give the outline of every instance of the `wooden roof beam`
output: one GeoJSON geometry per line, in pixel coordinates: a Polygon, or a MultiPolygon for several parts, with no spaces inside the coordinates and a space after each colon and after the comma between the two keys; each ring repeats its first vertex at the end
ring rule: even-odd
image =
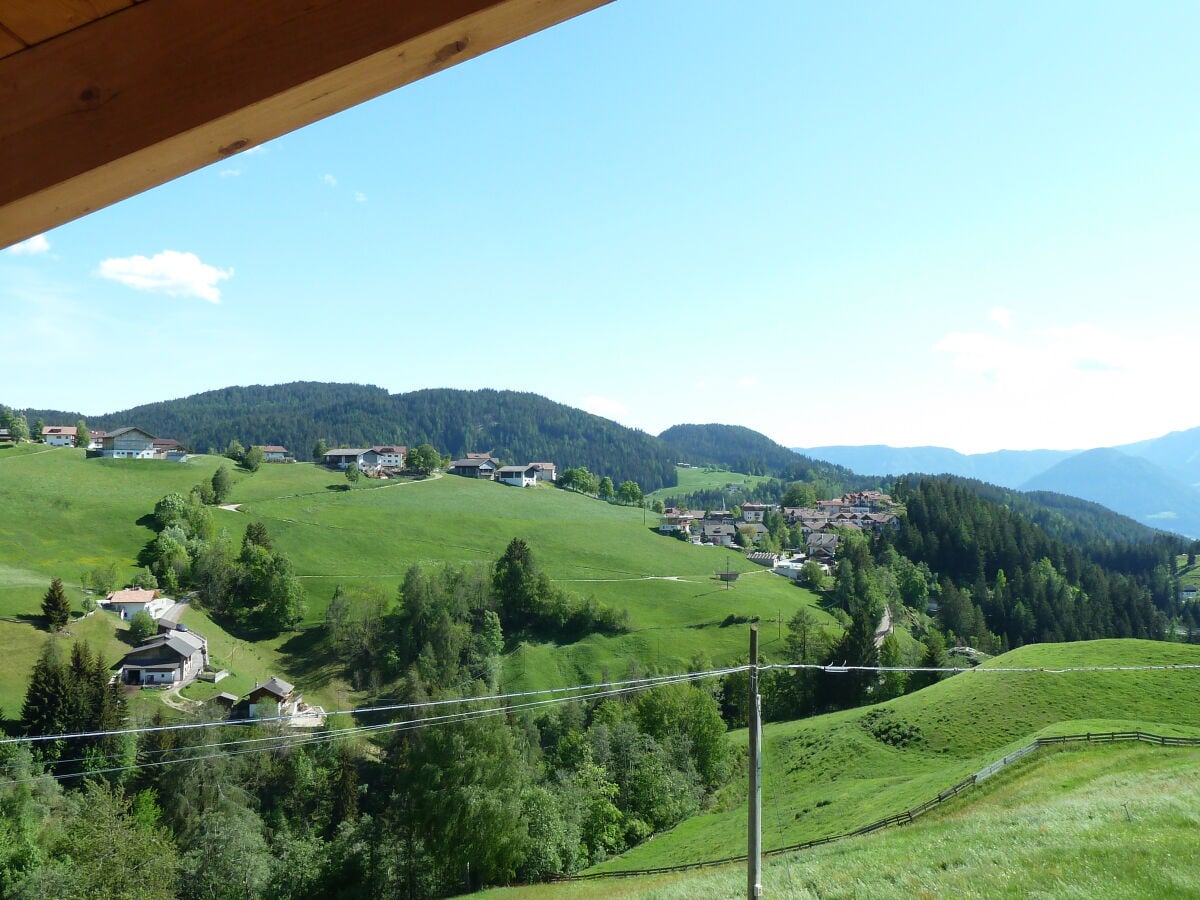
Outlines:
{"type": "Polygon", "coordinates": [[[179,0],[146,0],[0,59],[0,249],[61,224],[602,5],[609,0],[179,0]]]}

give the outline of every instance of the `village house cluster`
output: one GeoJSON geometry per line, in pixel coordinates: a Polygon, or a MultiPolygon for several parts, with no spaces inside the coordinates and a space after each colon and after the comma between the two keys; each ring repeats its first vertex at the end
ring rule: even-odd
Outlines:
{"type": "Polygon", "coordinates": [[[788,528],[799,531],[805,541],[802,548],[785,558],[777,554],[751,550],[746,558],[763,565],[797,569],[802,562],[812,559],[828,569],[836,560],[840,529],[880,531],[899,528],[898,505],[888,494],[869,490],[845,493],[838,499],[818,501],[816,507],[783,507],[777,504],[744,503],[737,512],[721,509],[698,513],[675,507],[664,509],[658,531],[684,537],[696,544],[736,547],[739,532],[752,536],[752,543],[757,543],[768,530],[764,522],[769,512],[781,513],[788,528]]]}

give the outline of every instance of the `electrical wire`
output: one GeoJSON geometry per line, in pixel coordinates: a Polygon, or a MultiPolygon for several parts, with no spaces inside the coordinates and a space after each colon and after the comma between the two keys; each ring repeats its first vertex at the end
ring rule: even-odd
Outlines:
{"type": "MultiPolygon", "coordinates": [[[[0,781],[0,787],[34,782],[44,778],[63,780],[144,769],[257,752],[264,752],[336,740],[358,733],[417,730],[438,725],[522,711],[560,703],[630,694],[670,684],[685,683],[713,676],[709,671],[619,683],[620,687],[608,687],[577,696],[544,698],[521,704],[511,704],[479,710],[471,710],[393,722],[347,728],[313,735],[284,735],[184,747],[161,751],[185,753],[193,749],[208,749],[257,742],[273,742],[271,746],[246,748],[235,750],[118,766],[73,773],[44,774],[23,778],[0,781]]],[[[490,702],[499,697],[464,698],[463,702],[490,702]]]]}
{"type": "MultiPolygon", "coordinates": [[[[500,694],[481,697],[451,698],[420,702],[372,706],[326,711],[324,716],[361,715],[394,712],[401,712],[481,701],[494,701],[614,688],[629,685],[655,685],[661,683],[669,683],[682,677],[690,679],[718,677],[735,672],[747,670],[749,666],[738,666],[693,673],[668,675],[626,680],[500,694]]],[[[159,732],[245,725],[248,720],[224,719],[200,722],[145,726],[100,731],[45,734],[0,738],[0,746],[16,743],[107,737],[124,734],[141,734],[159,732]]],[[[255,718],[257,723],[292,720],[291,714],[255,718]]],[[[582,697],[565,697],[565,701],[582,697]]]]}

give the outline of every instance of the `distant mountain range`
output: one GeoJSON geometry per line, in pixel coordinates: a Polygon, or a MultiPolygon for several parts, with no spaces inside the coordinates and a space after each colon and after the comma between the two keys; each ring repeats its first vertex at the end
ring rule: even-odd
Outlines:
{"type": "Polygon", "coordinates": [[[1050,491],[1094,501],[1147,525],[1200,538],[1200,427],[1118,447],[1073,451],[1036,450],[1028,451],[1001,451],[970,455],[939,447],[896,448],[882,445],[793,448],[798,453],[844,466],[867,475],[896,475],[909,473],[954,474],[1024,491],[1050,491]]]}

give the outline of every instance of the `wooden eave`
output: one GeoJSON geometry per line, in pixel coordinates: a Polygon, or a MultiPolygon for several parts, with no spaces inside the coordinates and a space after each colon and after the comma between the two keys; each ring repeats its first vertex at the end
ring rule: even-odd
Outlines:
{"type": "Polygon", "coordinates": [[[4,247],[192,171],[595,8],[612,0],[0,0],[0,247],[4,247]]]}

